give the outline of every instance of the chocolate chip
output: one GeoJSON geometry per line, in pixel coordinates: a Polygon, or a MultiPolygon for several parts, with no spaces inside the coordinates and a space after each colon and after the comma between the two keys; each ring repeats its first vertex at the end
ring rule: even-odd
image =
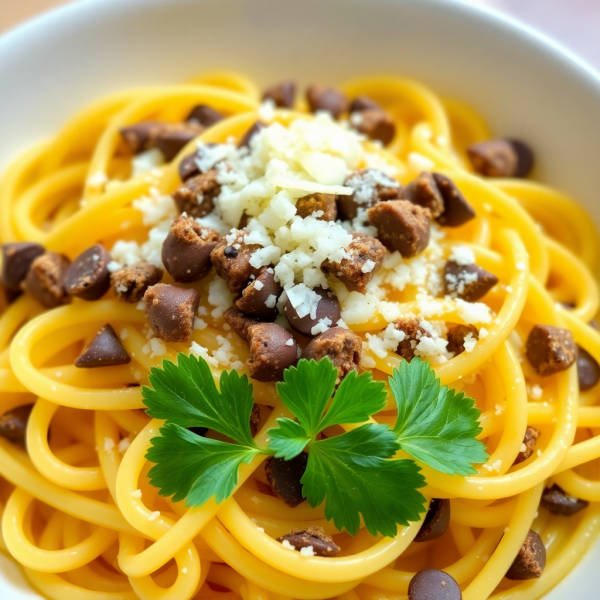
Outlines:
{"type": "Polygon", "coordinates": [[[386,112],[379,109],[368,109],[360,112],[356,112],[352,114],[351,121],[352,126],[359,132],[369,137],[370,139],[380,141],[384,146],[389,144],[394,139],[396,131],[395,123],[392,117],[386,112]]]}
{"type": "Polygon", "coordinates": [[[444,212],[436,219],[441,225],[449,227],[459,227],[475,217],[475,211],[467,201],[452,180],[444,175],[437,173],[433,173],[433,177],[444,201],[444,212]]]}
{"type": "Polygon", "coordinates": [[[242,292],[241,297],[236,300],[235,305],[242,312],[250,316],[263,321],[274,321],[277,315],[277,301],[283,290],[280,284],[274,280],[274,276],[273,269],[269,268],[263,270],[254,280],[250,282],[242,292]]]}
{"type": "Polygon", "coordinates": [[[507,579],[519,581],[539,578],[542,574],[546,564],[546,549],[539,535],[535,532],[530,530],[514,561],[505,576],[507,579]]]}
{"type": "Polygon", "coordinates": [[[336,221],[337,215],[336,196],[332,194],[318,193],[314,193],[300,198],[296,201],[296,215],[302,218],[310,216],[319,211],[324,213],[316,218],[325,221],[336,221]]]}
{"type": "Polygon", "coordinates": [[[415,350],[421,338],[427,338],[431,336],[421,327],[419,319],[411,317],[398,319],[393,322],[394,328],[405,333],[405,337],[398,345],[396,349],[396,353],[409,362],[415,357],[415,350]]]}
{"type": "Polygon", "coordinates": [[[531,426],[527,426],[523,441],[523,446],[521,450],[515,459],[513,464],[518,464],[524,461],[529,458],[533,454],[537,440],[539,437],[541,432],[537,429],[531,426]]]}
{"type": "Polygon", "coordinates": [[[574,341],[572,334],[569,330],[548,325],[535,325],[529,334],[526,344],[526,354],[532,366],[539,375],[546,376],[568,369],[577,360],[577,347],[574,341]]]}
{"type": "Polygon", "coordinates": [[[163,270],[145,261],[141,261],[129,266],[124,267],[113,273],[110,276],[111,285],[116,296],[119,300],[131,303],[136,303],[142,300],[147,288],[156,284],[162,279],[163,270]]]}
{"type": "Polygon", "coordinates": [[[294,458],[287,461],[281,458],[269,457],[265,464],[265,471],[267,479],[275,495],[286,503],[289,507],[296,507],[305,500],[302,491],[301,479],[305,472],[308,460],[308,455],[305,451],[294,458]]]}
{"type": "Polygon", "coordinates": [[[481,298],[499,282],[498,278],[481,267],[475,264],[461,265],[453,261],[447,261],[444,272],[444,290],[446,294],[454,295],[463,300],[470,302],[475,302],[481,298]]]}
{"type": "Polygon", "coordinates": [[[420,571],[411,579],[408,590],[408,600],[462,600],[462,593],[456,581],[446,572],[439,570],[429,569],[420,571]]]}
{"type": "Polygon", "coordinates": [[[502,139],[494,139],[471,145],[467,149],[467,154],[476,172],[487,177],[525,177],[532,169],[534,160],[532,151],[526,144],[518,140],[502,139]]]}
{"type": "Polygon", "coordinates": [[[29,403],[28,405],[20,406],[2,414],[0,417],[0,437],[4,438],[14,443],[18,443],[24,445],[26,440],[26,433],[29,417],[34,405],[29,403]]]}
{"type": "Polygon", "coordinates": [[[241,139],[238,143],[238,148],[249,148],[252,138],[257,134],[263,129],[265,128],[265,125],[259,121],[257,121],[249,128],[241,139]]]}
{"type": "Polygon", "coordinates": [[[75,366],[79,368],[93,368],[122,365],[132,362],[130,357],[118,338],[114,330],[110,324],[106,324],[97,332],[95,336],[75,362],[75,366]]]}
{"type": "Polygon", "coordinates": [[[217,273],[221,277],[225,280],[230,291],[236,294],[241,292],[246,286],[254,274],[255,278],[260,272],[259,268],[251,267],[250,260],[254,252],[262,246],[255,244],[245,245],[239,237],[239,249],[228,246],[226,241],[222,240],[211,253],[211,259],[217,273]],[[234,257],[232,250],[226,250],[228,247],[237,252],[234,257]]]}
{"type": "Polygon", "coordinates": [[[100,299],[108,290],[110,286],[110,274],[106,266],[111,262],[111,256],[102,245],[98,244],[88,249],[78,256],[68,268],[65,275],[65,288],[68,294],[83,300],[92,301],[100,299]]]}
{"type": "Polygon", "coordinates": [[[371,236],[356,232],[350,233],[353,239],[346,251],[346,257],[339,261],[326,260],[322,262],[321,269],[324,273],[333,275],[343,282],[348,290],[364,293],[367,285],[372,279],[375,274],[381,267],[386,252],[384,246],[376,239],[371,236]]]}
{"type": "Polygon", "coordinates": [[[327,356],[338,370],[338,382],[342,380],[350,371],[357,370],[361,360],[362,344],[361,338],[350,330],[339,327],[333,327],[314,338],[307,346],[304,351],[302,357],[311,360],[318,361],[327,356]]]}
{"type": "Polygon", "coordinates": [[[378,169],[361,169],[353,172],[345,179],[344,186],[353,188],[353,193],[349,195],[338,195],[337,199],[339,212],[344,219],[352,220],[357,217],[359,209],[367,209],[382,201],[401,199],[403,195],[402,185],[378,169]]]}
{"type": "Polygon", "coordinates": [[[66,256],[53,252],[49,252],[35,258],[32,262],[25,280],[21,284],[23,289],[31,295],[39,302],[47,308],[53,308],[70,302],[71,300],[65,289],[64,282],[66,273],[70,263],[66,256]]]}
{"type": "Polygon", "coordinates": [[[278,541],[282,542],[286,541],[298,551],[303,548],[312,547],[314,555],[324,557],[331,557],[336,555],[340,550],[331,537],[320,527],[310,526],[303,530],[294,529],[289,533],[279,538],[278,541]]]}
{"type": "Polygon", "coordinates": [[[317,287],[312,290],[320,297],[316,310],[316,315],[314,319],[308,314],[300,318],[297,311],[288,297],[284,305],[284,312],[288,322],[293,329],[299,333],[306,336],[313,337],[311,331],[321,320],[328,319],[330,325],[336,325],[341,318],[340,305],[338,299],[332,291],[323,289],[322,287],[317,287]]]}
{"type": "Polygon", "coordinates": [[[201,104],[193,107],[186,119],[187,122],[195,122],[205,127],[208,127],[220,121],[224,118],[223,115],[209,106],[201,104]]]}
{"type": "Polygon", "coordinates": [[[600,380],[600,366],[598,363],[589,352],[580,346],[578,346],[577,366],[579,383],[579,389],[582,391],[586,391],[594,387],[600,380]]]}
{"type": "Polygon", "coordinates": [[[557,515],[570,517],[589,506],[589,502],[585,500],[570,496],[561,488],[555,484],[550,488],[546,488],[542,494],[541,505],[553,514],[557,515]]]}
{"type": "Polygon", "coordinates": [[[249,424],[252,437],[255,437],[260,429],[261,422],[262,420],[260,407],[255,403],[252,407],[249,424]]]}
{"type": "Polygon", "coordinates": [[[197,154],[194,152],[184,157],[179,164],[178,168],[178,172],[182,182],[184,182],[191,178],[196,176],[200,174],[200,170],[197,164],[197,154]]]}
{"type": "Polygon", "coordinates": [[[350,104],[349,111],[350,113],[359,112],[367,110],[383,110],[381,106],[370,98],[364,95],[360,95],[353,99],[350,104]]]}
{"type": "Polygon", "coordinates": [[[323,111],[327,111],[336,119],[347,110],[348,100],[345,94],[334,88],[316,84],[312,84],[307,90],[306,96],[311,112],[323,111]]]}
{"type": "Polygon", "coordinates": [[[221,187],[217,180],[217,173],[215,169],[211,169],[205,173],[202,173],[187,180],[174,192],[172,196],[180,213],[185,213],[189,216],[196,218],[203,217],[212,212],[214,208],[214,198],[220,194],[221,187]]]}
{"type": "Polygon", "coordinates": [[[197,281],[207,274],[212,265],[210,257],[212,251],[220,240],[220,235],[212,229],[201,226],[193,217],[180,216],[172,224],[169,232],[163,244],[162,251],[162,259],[166,269],[177,282],[189,283],[197,281]]]}
{"type": "Polygon", "coordinates": [[[43,246],[36,243],[20,242],[18,243],[9,243],[2,246],[3,259],[2,264],[2,270],[0,280],[5,289],[8,291],[18,292],[21,288],[21,284],[25,278],[32,262],[45,252],[43,246]]]}
{"type": "Polygon", "coordinates": [[[146,315],[155,335],[166,342],[186,342],[190,340],[194,329],[194,324],[200,296],[196,290],[180,288],[172,285],[158,283],[148,288],[144,296],[146,315]]]}
{"type": "Polygon", "coordinates": [[[450,501],[447,499],[431,499],[427,514],[421,527],[414,540],[416,542],[428,542],[439,538],[445,533],[449,525],[451,512],[450,501]]]}
{"type": "Polygon", "coordinates": [[[163,154],[167,161],[172,160],[179,152],[186,145],[203,131],[203,127],[193,123],[143,122],[119,129],[120,134],[132,152],[136,154],[157,147],[163,154]]]}
{"type": "Polygon", "coordinates": [[[465,351],[465,345],[464,347],[465,338],[470,335],[474,340],[478,340],[479,336],[479,333],[477,329],[474,325],[469,325],[459,324],[448,331],[447,337],[448,343],[446,350],[452,353],[456,356],[465,351]]]}
{"type": "Polygon", "coordinates": [[[405,258],[413,257],[422,252],[429,244],[431,215],[429,210],[404,200],[394,200],[379,203],[367,211],[368,218],[371,224],[378,229],[378,239],[391,251],[398,251],[405,258]]]}
{"type": "Polygon", "coordinates": [[[271,323],[261,323],[248,327],[248,337],[250,349],[250,358],[246,363],[251,377],[261,382],[278,381],[283,380],[283,371],[287,368],[296,364],[299,356],[299,347],[290,333],[281,326],[271,323]]]}
{"type": "Polygon", "coordinates": [[[291,80],[287,80],[277,84],[266,89],[262,97],[263,101],[268,99],[273,100],[276,106],[280,108],[293,108],[296,90],[295,82],[291,80]]]}
{"type": "Polygon", "coordinates": [[[235,307],[230,307],[224,314],[225,320],[239,336],[246,340],[248,339],[248,330],[251,325],[260,324],[262,321],[247,316],[235,307]]]}
{"type": "Polygon", "coordinates": [[[223,251],[224,256],[227,258],[233,259],[237,257],[239,253],[234,247],[230,246],[226,246],[224,250],[223,251]]]}
{"type": "Polygon", "coordinates": [[[162,153],[167,162],[172,161],[187,144],[201,134],[204,128],[194,123],[171,123],[161,129],[156,138],[156,146],[162,153]]]}
{"type": "Polygon", "coordinates": [[[404,196],[412,203],[429,209],[433,217],[442,225],[450,227],[456,227],[462,225],[475,217],[475,211],[467,201],[452,180],[441,174],[437,173],[423,172],[412,182],[406,187],[404,196]]]}

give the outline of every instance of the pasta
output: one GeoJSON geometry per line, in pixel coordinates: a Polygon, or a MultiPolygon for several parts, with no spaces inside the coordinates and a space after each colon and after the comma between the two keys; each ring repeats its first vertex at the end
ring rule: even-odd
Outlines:
{"type": "MultiPolygon", "coordinates": [[[[10,303],[0,299],[0,415],[34,403],[26,431],[26,448],[0,437],[0,549],[15,557],[34,589],[52,600],[216,600],[284,598],[361,600],[406,598],[413,574],[424,569],[442,569],[459,583],[464,600],[532,600],[540,598],[567,575],[594,541],[600,524],[600,411],[597,386],[580,392],[575,367],[543,378],[526,359],[524,342],[533,325],[541,324],[570,329],[578,346],[600,363],[600,332],[589,324],[598,311],[597,266],[599,241],[590,219],[571,197],[528,179],[482,177],[475,173],[466,149],[492,137],[486,123],[465,104],[441,98],[419,83],[389,75],[351,81],[341,88],[349,98],[368,96],[385,108],[394,121],[395,137],[385,148],[365,140],[373,164],[391,164],[405,186],[426,169],[449,177],[474,207],[476,218],[436,236],[437,260],[444,260],[456,245],[469,250],[478,264],[501,280],[480,302],[493,311],[491,319],[471,315],[460,300],[446,296],[431,309],[439,322],[479,326],[479,337],[473,349],[442,360],[443,351],[428,355],[441,382],[473,396],[482,412],[480,437],[491,456],[473,477],[450,476],[424,466],[427,498],[450,499],[451,521],[445,536],[426,543],[413,542],[423,523],[412,523],[393,538],[373,537],[363,527],[355,538],[337,531],[322,510],[303,503],[293,509],[270,493],[260,457],[241,467],[235,495],[218,505],[213,499],[196,509],[160,496],[146,478],[151,465],[144,457],[160,423],[145,414],[139,384],[147,384],[150,368],[189,350],[189,344],[152,342],[144,312],[110,294],[95,302],[76,301],[47,310],[27,293],[10,303]],[[78,369],[73,363],[105,323],[111,324],[132,363],[98,369],[78,369]],[[291,552],[276,540],[295,527],[321,526],[343,550],[330,559],[291,552]],[[504,579],[530,528],[539,534],[547,550],[547,566],[540,578],[519,582],[504,579]],[[554,484],[590,505],[569,519],[539,507],[544,488],[554,484]],[[514,466],[529,425],[541,433],[532,457],[514,466]]],[[[226,117],[200,133],[204,144],[238,140],[259,117],[287,125],[307,116],[306,102],[272,114],[253,83],[237,73],[215,72],[181,85],[128,90],[102,99],[79,113],[52,139],[39,143],[16,161],[0,179],[0,239],[3,244],[28,240],[73,259],[95,243],[111,249],[126,240],[139,251],[158,222],[140,208],[140,198],[154,198],[153,209],[180,184],[177,167],[196,142],[191,142],[170,162],[136,166],[120,141],[119,129],[146,120],[180,122],[194,105],[208,105],[226,117]]],[[[225,367],[220,351],[242,363],[250,356],[246,343],[225,326],[211,277],[193,285],[200,293],[200,326],[193,331],[193,341],[207,353],[216,374],[225,367]]],[[[353,321],[348,299],[341,315],[363,341],[363,366],[384,380],[403,359],[388,347],[380,351],[390,319],[382,309],[353,321]]],[[[272,383],[253,382],[257,402],[266,410],[256,439],[263,442],[279,416],[287,416],[272,383]]],[[[403,291],[388,286],[384,301],[410,313],[429,309],[410,282],[403,291]]],[[[391,405],[375,420],[392,423],[391,405]]]]}

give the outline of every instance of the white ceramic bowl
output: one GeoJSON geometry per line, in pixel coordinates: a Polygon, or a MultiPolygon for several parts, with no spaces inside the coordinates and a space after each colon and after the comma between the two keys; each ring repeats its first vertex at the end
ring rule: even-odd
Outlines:
{"type": "MultiPolygon", "coordinates": [[[[79,107],[108,92],[140,84],[177,82],[205,69],[234,68],[264,83],[291,76],[301,82],[338,82],[357,75],[391,72],[418,78],[439,92],[468,101],[490,121],[498,134],[519,136],[533,144],[538,161],[535,176],[578,197],[600,226],[600,204],[597,199],[597,163],[600,156],[600,78],[590,68],[558,45],[527,28],[498,15],[452,0],[159,0],[84,0],[38,19],[0,38],[0,171],[12,157],[32,143],[55,132],[79,107]]],[[[597,577],[592,567],[600,558],[599,544],[567,579],[548,595],[546,600],[565,600],[572,597],[597,597],[597,577]]],[[[38,597],[27,589],[14,566],[0,556],[0,599],[22,600],[38,597]]]]}

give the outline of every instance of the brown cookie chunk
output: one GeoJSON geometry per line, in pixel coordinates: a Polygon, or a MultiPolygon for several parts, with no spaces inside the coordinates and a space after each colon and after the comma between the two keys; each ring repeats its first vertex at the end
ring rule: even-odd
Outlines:
{"type": "Polygon", "coordinates": [[[211,259],[218,275],[225,280],[229,289],[233,293],[239,293],[246,287],[252,276],[258,276],[261,269],[250,266],[250,260],[253,253],[261,246],[254,244],[247,245],[238,238],[238,242],[231,246],[223,239],[214,249],[211,254],[211,259]]]}
{"type": "Polygon", "coordinates": [[[525,540],[514,561],[505,576],[507,579],[519,581],[539,578],[542,574],[546,564],[546,549],[539,535],[535,532],[530,530],[527,535],[525,540]]]}
{"type": "Polygon", "coordinates": [[[539,437],[541,432],[537,429],[531,426],[527,426],[523,441],[521,451],[517,455],[514,461],[514,465],[518,464],[524,461],[530,457],[534,452],[537,440],[539,437]]]}
{"type": "Polygon", "coordinates": [[[245,314],[262,321],[274,321],[278,313],[277,308],[277,301],[283,290],[280,284],[275,281],[273,269],[264,267],[260,274],[246,286],[241,295],[235,302],[235,306],[245,314]]]}
{"type": "Polygon", "coordinates": [[[65,289],[69,295],[87,301],[92,301],[100,299],[108,290],[110,286],[110,274],[107,267],[108,263],[111,262],[111,256],[102,245],[98,244],[88,249],[78,256],[68,268],[65,274],[65,289]]]}
{"type": "Polygon", "coordinates": [[[195,320],[200,296],[196,290],[180,288],[172,285],[158,283],[148,288],[144,296],[145,310],[146,316],[155,335],[166,342],[188,342],[193,334],[195,320]]]}
{"type": "Polygon", "coordinates": [[[345,94],[334,88],[317,84],[313,84],[308,87],[306,94],[306,98],[311,112],[323,111],[327,111],[336,119],[340,117],[347,109],[348,104],[348,100],[345,94]]]}
{"type": "Polygon", "coordinates": [[[316,217],[324,221],[335,221],[337,217],[336,195],[331,194],[315,193],[299,198],[296,203],[296,214],[302,218],[311,216],[318,211],[322,211],[323,215],[316,217]]]}
{"type": "Polygon", "coordinates": [[[265,128],[265,126],[261,121],[257,121],[250,127],[242,137],[238,143],[238,148],[249,148],[251,141],[255,135],[265,128]]]}
{"type": "Polygon", "coordinates": [[[450,227],[459,227],[475,217],[475,211],[467,201],[452,180],[441,174],[437,173],[423,172],[412,182],[405,187],[405,197],[412,203],[429,209],[436,221],[442,225],[450,227]]]}
{"type": "Polygon", "coordinates": [[[378,203],[367,211],[369,222],[378,229],[378,239],[391,251],[398,251],[405,258],[413,257],[425,250],[429,242],[431,214],[429,210],[404,200],[394,200],[378,203]]]}
{"type": "Polygon", "coordinates": [[[162,247],[162,259],[166,269],[177,282],[191,283],[197,281],[206,275],[212,266],[211,259],[211,252],[216,246],[220,239],[220,235],[214,230],[202,226],[192,217],[181,216],[174,221],[162,247]]]}
{"type": "Polygon", "coordinates": [[[235,307],[230,307],[224,314],[225,320],[239,336],[248,341],[248,330],[251,325],[259,324],[263,321],[247,316],[235,307]]]}
{"type": "Polygon", "coordinates": [[[349,195],[338,195],[337,200],[339,212],[344,219],[352,220],[357,217],[359,208],[367,209],[382,201],[401,199],[403,195],[402,185],[378,169],[361,169],[352,172],[345,180],[344,185],[353,189],[353,193],[349,195]]]}
{"type": "Polygon", "coordinates": [[[308,314],[303,317],[299,317],[289,298],[286,301],[284,305],[284,313],[290,326],[299,333],[306,336],[312,337],[312,328],[316,326],[320,320],[329,319],[331,326],[335,326],[341,318],[341,313],[339,301],[332,291],[317,287],[312,290],[320,297],[316,310],[316,315],[314,319],[308,314]]]}
{"type": "Polygon", "coordinates": [[[217,172],[215,168],[200,174],[188,179],[174,192],[172,196],[180,213],[185,213],[189,216],[196,218],[205,216],[213,211],[214,207],[214,200],[220,193],[221,187],[217,180],[217,172]]]}
{"type": "Polygon", "coordinates": [[[579,384],[579,389],[582,391],[586,391],[597,385],[600,380],[600,366],[598,363],[588,351],[578,345],[577,365],[579,384]]]}
{"type": "Polygon", "coordinates": [[[39,302],[47,308],[53,308],[68,303],[72,300],[67,293],[65,287],[65,276],[70,263],[66,256],[53,252],[48,252],[33,260],[25,279],[21,284],[24,291],[30,294],[39,302]]]}
{"type": "Polygon", "coordinates": [[[326,259],[321,265],[321,269],[324,273],[333,275],[343,282],[348,290],[364,293],[367,285],[372,279],[375,274],[381,267],[385,253],[385,248],[377,239],[365,234],[355,232],[351,234],[353,240],[347,248],[347,256],[340,261],[333,261],[326,259]]]}
{"type": "Polygon", "coordinates": [[[556,484],[551,487],[545,489],[542,495],[540,504],[553,514],[568,517],[572,516],[589,506],[589,502],[569,495],[561,488],[556,484]]]}
{"type": "Polygon", "coordinates": [[[414,540],[416,542],[425,542],[437,539],[445,533],[449,525],[451,512],[450,501],[447,499],[434,499],[431,500],[426,516],[422,525],[414,540]]]}
{"type": "Polygon", "coordinates": [[[127,364],[131,362],[130,357],[110,324],[106,324],[98,331],[94,337],[74,363],[77,368],[94,368],[127,364]]]}
{"type": "Polygon", "coordinates": [[[223,115],[208,105],[202,104],[193,107],[185,120],[188,122],[196,123],[204,127],[208,127],[220,121],[224,118],[223,115]]]}
{"type": "Polygon", "coordinates": [[[250,429],[252,437],[256,436],[260,428],[262,419],[259,405],[255,403],[253,405],[250,417],[250,429]]]}
{"type": "Polygon", "coordinates": [[[408,590],[408,600],[462,600],[462,594],[459,586],[452,576],[440,570],[428,569],[419,572],[411,579],[408,590]]]}
{"type": "Polygon", "coordinates": [[[532,169],[534,160],[533,153],[529,146],[519,140],[501,139],[493,139],[471,145],[467,149],[467,154],[475,171],[487,177],[526,177],[532,169]]]}
{"type": "Polygon", "coordinates": [[[338,371],[338,384],[350,371],[357,370],[360,363],[362,350],[362,342],[361,338],[350,330],[339,327],[333,327],[325,332],[315,337],[306,347],[303,353],[302,357],[309,360],[319,361],[323,358],[327,357],[331,360],[338,371]]]}
{"type": "Polygon", "coordinates": [[[119,300],[131,303],[136,303],[142,300],[147,288],[156,284],[162,279],[163,270],[145,261],[141,261],[129,266],[124,267],[111,274],[110,279],[111,285],[116,296],[119,300]]]}
{"type": "Polygon", "coordinates": [[[359,112],[352,113],[351,120],[352,126],[359,132],[374,140],[380,141],[385,146],[391,143],[395,136],[396,130],[395,123],[390,114],[384,111],[380,109],[365,109],[359,112]]]}
{"type": "Polygon", "coordinates": [[[246,363],[251,377],[261,382],[278,381],[283,381],[283,371],[287,368],[296,364],[299,358],[300,350],[298,345],[290,333],[282,327],[273,323],[262,323],[248,327],[248,338],[250,350],[250,358],[246,363]]]}
{"type": "Polygon", "coordinates": [[[349,113],[360,112],[366,110],[378,110],[383,111],[383,108],[369,97],[365,95],[360,95],[355,98],[351,101],[349,108],[349,113]]]}
{"type": "Polygon", "coordinates": [[[396,350],[396,353],[409,362],[415,357],[415,349],[422,337],[430,337],[426,331],[419,325],[419,319],[411,317],[406,317],[394,321],[394,328],[405,333],[405,338],[399,344],[396,350]]]}
{"type": "Polygon", "coordinates": [[[453,261],[447,261],[444,272],[444,290],[446,294],[453,295],[463,300],[470,302],[474,302],[480,299],[499,282],[498,278],[481,267],[475,264],[461,265],[453,261]]]}
{"type": "Polygon", "coordinates": [[[312,547],[314,555],[324,557],[331,557],[336,555],[340,550],[331,537],[320,527],[311,526],[303,530],[294,529],[287,534],[279,538],[278,541],[282,542],[286,541],[298,551],[303,548],[312,547]]]}
{"type": "Polygon", "coordinates": [[[3,244],[2,249],[3,259],[0,280],[5,290],[18,293],[21,289],[21,284],[25,278],[33,261],[40,256],[44,254],[45,250],[41,244],[25,242],[3,244]]]}
{"type": "Polygon", "coordinates": [[[288,461],[281,458],[269,457],[265,463],[265,470],[266,476],[274,494],[292,508],[297,506],[305,500],[302,491],[301,479],[305,472],[308,460],[308,455],[305,451],[294,458],[288,461]]]}
{"type": "Polygon", "coordinates": [[[206,143],[196,149],[196,151],[183,157],[178,166],[178,172],[180,177],[183,182],[202,173],[207,172],[210,168],[201,168],[200,161],[206,157],[207,150],[219,145],[215,143],[206,143]]]}
{"type": "Polygon", "coordinates": [[[294,104],[296,89],[296,85],[294,81],[290,80],[285,80],[266,89],[262,97],[262,101],[269,99],[273,101],[278,108],[292,108],[294,104]]]}
{"type": "Polygon", "coordinates": [[[13,409],[5,413],[0,416],[0,437],[4,438],[11,442],[24,445],[26,440],[26,435],[28,420],[34,405],[28,404],[13,409]]]}
{"type": "Polygon", "coordinates": [[[529,334],[526,344],[526,353],[530,363],[539,375],[546,376],[568,369],[577,360],[577,348],[571,332],[567,329],[546,325],[535,325],[529,334]]]}
{"type": "Polygon", "coordinates": [[[475,340],[479,340],[479,333],[477,328],[473,325],[469,325],[459,324],[448,331],[447,337],[448,343],[447,348],[448,352],[452,352],[456,356],[465,351],[464,342],[466,337],[470,334],[475,340]]]}
{"type": "Polygon", "coordinates": [[[120,134],[132,153],[136,154],[157,147],[162,153],[167,161],[171,161],[189,142],[202,133],[203,127],[195,123],[180,123],[152,122],[148,121],[136,124],[120,129],[120,134]]]}

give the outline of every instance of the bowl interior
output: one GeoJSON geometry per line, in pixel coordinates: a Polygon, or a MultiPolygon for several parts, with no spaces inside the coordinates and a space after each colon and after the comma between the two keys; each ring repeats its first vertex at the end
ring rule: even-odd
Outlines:
{"type": "MultiPolygon", "coordinates": [[[[467,101],[491,123],[496,134],[524,138],[534,147],[538,160],[535,177],[570,193],[580,200],[600,226],[600,205],[596,198],[597,159],[600,155],[600,80],[592,71],[552,43],[521,26],[487,12],[447,0],[304,0],[300,3],[265,0],[84,0],[30,23],[0,38],[0,132],[0,170],[28,145],[55,132],[76,110],[105,93],[138,85],[181,81],[203,70],[223,68],[239,70],[263,84],[290,77],[300,82],[338,82],[354,76],[378,73],[395,73],[419,79],[440,93],[467,101]]],[[[567,598],[567,589],[594,597],[595,585],[590,568],[579,567],[570,582],[563,583],[547,597],[554,600],[567,598]]],[[[31,597],[20,591],[0,575],[0,596],[18,600],[31,597]]],[[[600,558],[600,547],[585,562],[600,558]]]]}

